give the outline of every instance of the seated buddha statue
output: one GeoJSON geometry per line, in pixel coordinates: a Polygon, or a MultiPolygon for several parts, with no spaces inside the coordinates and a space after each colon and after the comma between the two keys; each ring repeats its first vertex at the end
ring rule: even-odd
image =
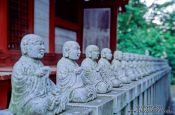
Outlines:
{"type": "Polygon", "coordinates": [[[112,69],[114,72],[115,77],[119,79],[123,84],[127,84],[130,83],[130,79],[128,79],[127,75],[126,77],[125,68],[126,64],[124,60],[123,62],[123,53],[120,51],[115,51],[113,56],[114,56],[113,60],[112,61],[112,69]]]}
{"type": "Polygon", "coordinates": [[[62,90],[67,92],[69,93],[68,97],[70,102],[87,102],[95,99],[97,95],[96,92],[96,91],[93,85],[86,85],[83,80],[85,74],[82,68],[80,67],[79,66],[76,61],[79,59],[80,55],[80,47],[78,43],[74,41],[68,41],[64,43],[62,51],[63,53],[63,57],[58,61],[57,66],[57,84],[62,90]]]}
{"type": "Polygon", "coordinates": [[[45,67],[41,61],[42,57],[43,58],[45,51],[44,43],[43,38],[37,35],[33,34],[28,34],[23,37],[20,45],[21,49],[22,55],[20,58],[13,67],[11,80],[12,84],[12,90],[11,99],[9,107],[9,110],[15,115],[54,115],[59,113],[66,109],[65,108],[65,107],[68,101],[68,99],[63,96],[67,93],[66,92],[62,92],[61,89],[57,88],[55,84],[49,79],[49,75],[51,71],[50,67],[46,66],[45,67]]]}
{"type": "Polygon", "coordinates": [[[99,56],[99,48],[95,45],[91,45],[87,46],[85,53],[86,53],[86,58],[82,61],[81,66],[84,70],[86,74],[85,73],[85,78],[86,84],[91,84],[95,86],[97,93],[106,93],[112,90],[112,85],[110,81],[103,77],[103,75],[101,73],[101,69],[98,65],[97,60],[99,56]]]}
{"type": "Polygon", "coordinates": [[[115,76],[111,66],[110,61],[112,58],[112,53],[110,49],[108,48],[103,48],[101,51],[101,57],[99,61],[98,62],[99,66],[101,69],[101,71],[105,74],[101,74],[105,76],[104,77],[108,82],[112,82],[112,86],[114,87],[118,87],[122,86],[122,82],[116,77],[115,76]]]}

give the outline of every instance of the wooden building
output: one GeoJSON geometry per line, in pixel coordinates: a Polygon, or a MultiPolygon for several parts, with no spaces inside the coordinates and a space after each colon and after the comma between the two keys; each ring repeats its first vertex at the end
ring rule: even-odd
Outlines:
{"type": "MultiPolygon", "coordinates": [[[[80,45],[82,52],[84,52],[85,47],[90,44],[97,44],[100,48],[109,47],[112,51],[116,50],[117,30],[117,16],[119,12],[125,12],[125,6],[129,0],[0,0],[0,73],[5,72],[10,73],[13,65],[19,58],[21,56],[20,49],[20,43],[21,39],[25,34],[32,33],[39,35],[44,39],[47,52],[43,60],[46,65],[50,65],[54,68],[58,60],[61,56],[61,49],[64,42],[68,40],[73,40],[77,41],[80,45]]],[[[4,75],[0,75],[0,110],[8,107],[9,98],[11,89],[10,80],[10,74],[6,75],[2,74],[4,75]]],[[[55,74],[53,70],[52,74],[54,80],[55,74]]]]}

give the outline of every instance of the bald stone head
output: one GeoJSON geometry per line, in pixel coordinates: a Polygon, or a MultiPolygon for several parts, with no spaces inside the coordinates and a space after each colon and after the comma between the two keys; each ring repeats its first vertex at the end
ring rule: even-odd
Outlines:
{"type": "Polygon", "coordinates": [[[39,59],[43,58],[45,52],[45,48],[43,39],[39,36],[34,34],[28,34],[24,36],[21,41],[20,48],[21,46],[21,51],[23,56],[27,56],[32,58],[39,59]]]}
{"type": "Polygon", "coordinates": [[[95,45],[88,45],[86,48],[85,54],[86,52],[86,58],[91,58],[93,60],[97,60],[99,57],[99,48],[95,45]]]}
{"type": "Polygon", "coordinates": [[[81,53],[79,44],[77,42],[73,41],[68,41],[64,43],[62,51],[63,53],[63,57],[68,58],[72,60],[78,60],[80,56],[81,53]]]}
{"type": "Polygon", "coordinates": [[[103,48],[101,51],[101,57],[107,59],[107,60],[111,60],[112,58],[112,53],[110,49],[108,48],[103,48]]]}
{"type": "Polygon", "coordinates": [[[115,50],[113,57],[114,55],[114,59],[118,60],[122,60],[123,56],[122,58],[123,53],[122,52],[117,50],[116,52],[115,50]]]}

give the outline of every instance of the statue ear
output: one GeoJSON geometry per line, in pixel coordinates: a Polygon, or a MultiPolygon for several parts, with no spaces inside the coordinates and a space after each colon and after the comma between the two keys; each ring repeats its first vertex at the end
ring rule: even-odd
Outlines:
{"type": "Polygon", "coordinates": [[[65,54],[65,57],[68,57],[69,55],[67,51],[65,54]]]}
{"type": "Polygon", "coordinates": [[[27,53],[27,46],[25,44],[22,48],[21,46],[21,51],[23,55],[26,55],[27,53]]]}
{"type": "Polygon", "coordinates": [[[90,57],[92,57],[92,52],[88,52],[88,57],[92,58],[90,57]]]}
{"type": "Polygon", "coordinates": [[[102,52],[101,57],[105,58],[106,57],[104,53],[103,54],[102,52]]]}
{"type": "Polygon", "coordinates": [[[66,48],[64,50],[64,57],[69,57],[69,50],[70,49],[66,48]]]}

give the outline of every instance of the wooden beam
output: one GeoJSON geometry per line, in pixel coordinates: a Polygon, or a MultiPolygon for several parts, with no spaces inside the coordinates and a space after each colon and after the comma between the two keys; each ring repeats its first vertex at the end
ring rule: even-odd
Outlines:
{"type": "Polygon", "coordinates": [[[0,49],[2,52],[6,52],[8,48],[7,46],[8,38],[8,0],[0,0],[0,26],[1,24],[0,31],[0,49]]]}
{"type": "Polygon", "coordinates": [[[28,0],[28,24],[29,28],[28,26],[28,32],[30,33],[34,33],[34,0],[28,0]]]}
{"type": "Polygon", "coordinates": [[[81,30],[79,29],[81,29],[79,24],[76,24],[62,19],[58,17],[56,17],[55,20],[55,25],[60,27],[74,31],[76,31],[77,32],[81,30]]]}
{"type": "Polygon", "coordinates": [[[96,1],[90,0],[92,1],[84,2],[83,4],[85,9],[86,8],[99,8],[106,7],[110,7],[117,6],[115,7],[119,6],[122,6],[128,4],[129,0],[117,0],[113,1],[115,0],[111,1],[108,0],[104,1],[96,1]]]}
{"type": "Polygon", "coordinates": [[[83,12],[84,12],[83,6],[83,2],[84,1],[80,0],[80,2],[78,2],[78,7],[79,5],[78,9],[79,7],[78,12],[78,22],[79,28],[78,26],[79,31],[77,33],[77,42],[78,42],[80,46],[80,50],[82,51],[83,47],[83,14],[84,16],[83,12]]]}
{"type": "Polygon", "coordinates": [[[50,9],[49,18],[50,16],[49,21],[49,53],[55,53],[55,0],[50,0],[50,7],[49,11],[50,9]]]}
{"type": "Polygon", "coordinates": [[[116,49],[116,41],[117,37],[115,36],[117,36],[116,31],[117,33],[117,7],[112,7],[111,10],[111,29],[110,33],[111,31],[110,36],[110,49],[113,51],[117,50],[116,49]]]}

